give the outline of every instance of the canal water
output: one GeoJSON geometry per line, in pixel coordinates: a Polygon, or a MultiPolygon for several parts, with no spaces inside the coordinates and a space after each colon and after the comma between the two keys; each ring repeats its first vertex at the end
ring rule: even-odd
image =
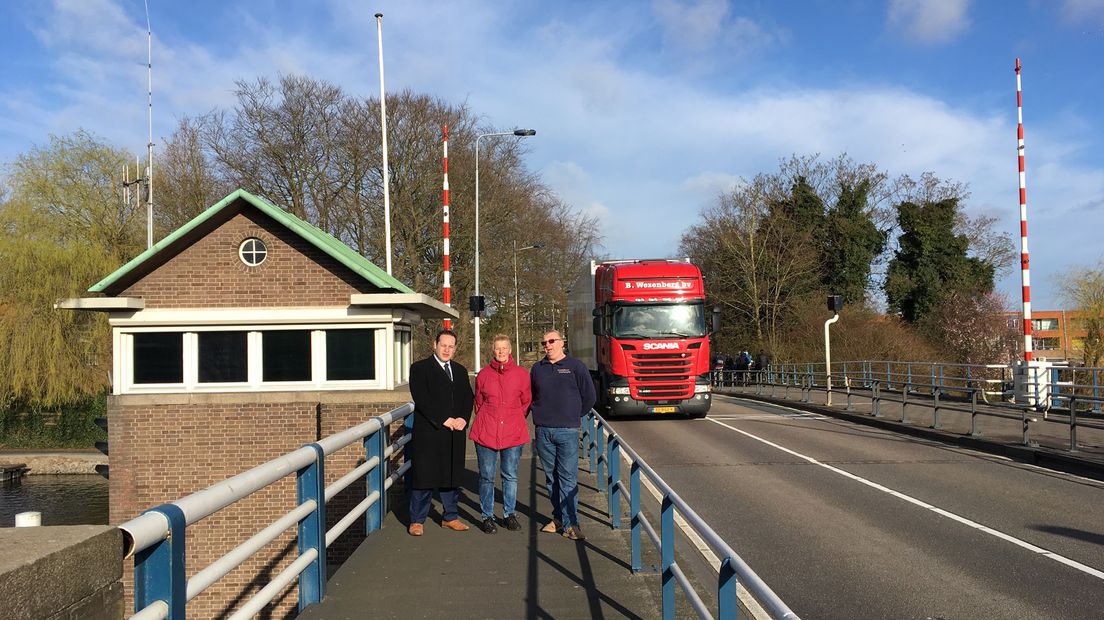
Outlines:
{"type": "Polygon", "coordinates": [[[42,475],[24,476],[19,483],[0,483],[0,527],[14,527],[16,513],[38,510],[42,515],[42,525],[62,525],[107,524],[109,519],[109,502],[108,481],[101,476],[94,475],[42,475]]]}

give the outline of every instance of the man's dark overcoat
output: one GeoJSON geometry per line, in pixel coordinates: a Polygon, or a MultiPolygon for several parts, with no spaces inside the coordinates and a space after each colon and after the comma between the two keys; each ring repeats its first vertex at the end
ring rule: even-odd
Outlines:
{"type": "Polygon", "coordinates": [[[462,486],[467,433],[454,431],[443,426],[444,421],[451,417],[470,421],[474,397],[466,369],[454,360],[450,361],[453,377],[451,381],[439,362],[432,355],[411,365],[409,386],[415,407],[412,438],[408,447],[412,450],[413,466],[412,487],[418,489],[449,488],[462,486]]]}

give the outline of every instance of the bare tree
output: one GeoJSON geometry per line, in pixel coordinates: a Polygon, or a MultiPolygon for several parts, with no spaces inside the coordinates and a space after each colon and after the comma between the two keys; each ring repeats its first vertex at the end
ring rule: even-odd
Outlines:
{"type": "Polygon", "coordinates": [[[235,189],[226,178],[217,172],[213,159],[204,145],[200,126],[185,116],[179,122],[176,129],[165,145],[158,163],[159,172],[157,182],[157,204],[154,209],[155,227],[159,238],[175,230],[186,223],[235,189]]]}
{"type": "Polygon", "coordinates": [[[1078,318],[1086,333],[1080,344],[1085,365],[1091,367],[1099,367],[1104,359],[1104,261],[1095,268],[1086,268],[1074,269],[1061,277],[1060,288],[1063,299],[1074,307],[1081,314],[1078,318]]]}

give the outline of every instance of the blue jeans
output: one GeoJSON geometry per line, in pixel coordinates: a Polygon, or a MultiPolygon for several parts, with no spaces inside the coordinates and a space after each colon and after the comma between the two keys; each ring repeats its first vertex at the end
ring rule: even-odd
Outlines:
{"type": "MultiPolygon", "coordinates": [[[[430,510],[434,489],[411,489],[409,503],[410,523],[424,523],[430,510]]],[[[443,510],[442,521],[451,521],[458,518],[458,488],[439,488],[439,492],[443,510]]]]}
{"type": "Polygon", "coordinates": [[[503,496],[503,518],[507,517],[515,513],[517,490],[517,474],[520,457],[523,449],[523,445],[497,450],[475,443],[479,472],[479,489],[481,509],[481,517],[485,519],[494,518],[494,500],[496,471],[501,458],[501,469],[503,496]]]}
{"type": "Polygon", "coordinates": [[[546,483],[552,507],[552,518],[561,522],[564,528],[579,525],[577,514],[578,498],[578,488],[577,484],[579,449],[579,428],[536,427],[535,447],[542,463],[546,478],[546,483]]]}

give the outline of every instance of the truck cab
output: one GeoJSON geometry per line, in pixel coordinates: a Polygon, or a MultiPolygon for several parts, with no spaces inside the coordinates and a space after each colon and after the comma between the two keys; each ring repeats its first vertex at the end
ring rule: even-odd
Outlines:
{"type": "Polygon", "coordinates": [[[572,291],[570,342],[574,355],[586,361],[596,382],[598,406],[611,415],[638,415],[678,413],[694,417],[705,417],[711,404],[709,348],[703,282],[700,270],[688,261],[652,259],[592,262],[580,277],[572,291]],[[583,309],[590,307],[591,321],[583,321],[583,309]],[[591,293],[583,294],[584,287],[591,293]]]}

